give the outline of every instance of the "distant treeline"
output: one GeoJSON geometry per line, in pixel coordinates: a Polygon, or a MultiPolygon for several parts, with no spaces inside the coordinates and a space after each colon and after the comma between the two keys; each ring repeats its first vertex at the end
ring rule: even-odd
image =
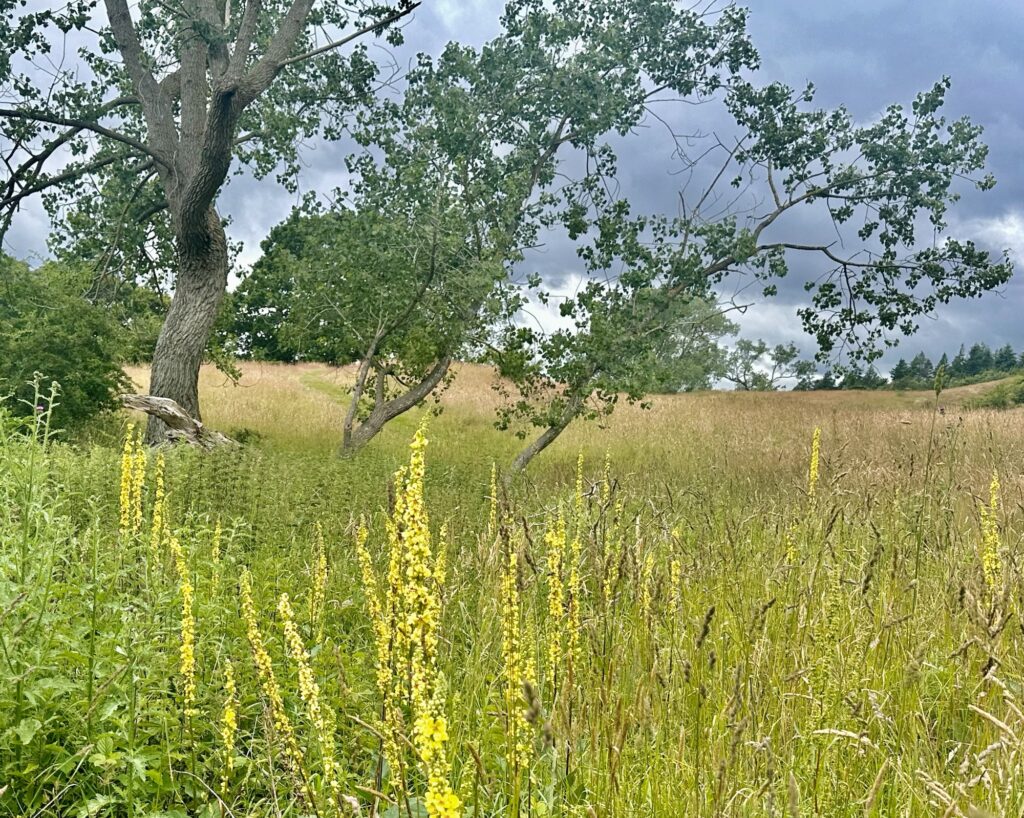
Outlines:
{"type": "Polygon", "coordinates": [[[1018,354],[1009,343],[993,351],[986,343],[979,342],[968,347],[963,344],[952,358],[944,352],[936,362],[922,351],[908,361],[901,357],[887,378],[872,365],[865,369],[856,367],[849,368],[839,377],[828,371],[823,375],[814,374],[802,378],[794,388],[798,390],[842,389],[928,389],[934,385],[936,373],[941,367],[944,372],[944,383],[948,386],[962,385],[993,380],[1024,371],[1024,353],[1018,354]]]}

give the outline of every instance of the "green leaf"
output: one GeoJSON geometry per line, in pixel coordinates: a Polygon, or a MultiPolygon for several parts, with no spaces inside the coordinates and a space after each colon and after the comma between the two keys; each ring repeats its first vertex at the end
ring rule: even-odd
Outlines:
{"type": "Polygon", "coordinates": [[[36,718],[29,717],[22,720],[15,729],[15,731],[23,745],[28,745],[42,726],[42,723],[36,718]]]}

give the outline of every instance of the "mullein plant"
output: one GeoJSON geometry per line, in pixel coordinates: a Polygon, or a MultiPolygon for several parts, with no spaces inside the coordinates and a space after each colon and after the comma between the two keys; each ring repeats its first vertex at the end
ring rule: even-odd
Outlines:
{"type": "Polygon", "coordinates": [[[560,514],[557,521],[549,521],[544,536],[546,550],[547,598],[546,635],[547,681],[550,686],[550,696],[553,702],[557,696],[559,682],[562,678],[560,673],[564,650],[563,641],[565,606],[565,590],[563,572],[563,562],[567,541],[567,534],[564,516],[560,514]]]}
{"type": "Polygon", "coordinates": [[[450,762],[447,755],[448,725],[444,712],[445,681],[437,663],[443,588],[445,576],[443,534],[435,557],[423,491],[427,439],[422,426],[413,438],[409,465],[395,473],[395,507],[386,524],[388,544],[388,566],[384,588],[377,580],[366,542],[365,527],[360,526],[356,542],[376,645],[378,689],[382,699],[381,722],[385,756],[392,774],[391,785],[400,799],[408,799],[407,783],[404,779],[403,749],[398,737],[411,734],[413,747],[427,785],[424,800],[428,818],[459,818],[462,803],[450,784],[450,762]]]}
{"type": "Polygon", "coordinates": [[[296,784],[297,792],[303,801],[310,802],[312,796],[306,771],[304,754],[299,744],[290,718],[286,710],[282,692],[274,671],[272,660],[267,649],[260,629],[252,591],[252,579],[248,570],[243,570],[240,582],[241,608],[247,636],[263,694],[269,707],[274,734],[273,739],[282,749],[286,765],[296,784]]]}
{"type": "Polygon", "coordinates": [[[120,542],[125,543],[137,537],[140,533],[142,520],[142,508],[146,466],[146,454],[140,431],[136,432],[135,424],[129,424],[123,445],[120,468],[119,519],[120,542]]]}
{"type": "Polygon", "coordinates": [[[222,537],[222,528],[220,519],[217,519],[212,536],[210,553],[211,559],[211,595],[215,597],[218,594],[221,577],[222,537]]]}
{"type": "Polygon", "coordinates": [[[328,562],[325,541],[321,524],[317,521],[314,526],[314,545],[311,570],[311,587],[308,600],[308,613],[310,630],[317,645],[323,641],[324,627],[324,614],[328,576],[328,562]]]}
{"type": "Polygon", "coordinates": [[[998,475],[993,473],[989,489],[989,503],[980,503],[981,527],[982,536],[980,557],[986,594],[991,602],[1001,594],[1004,584],[1004,571],[999,530],[1000,485],[998,475]]]}
{"type": "Polygon", "coordinates": [[[179,660],[179,670],[182,680],[183,715],[190,730],[193,717],[197,714],[196,705],[197,694],[196,671],[196,622],[194,612],[194,590],[189,573],[187,558],[178,538],[172,535],[169,541],[170,550],[178,576],[181,601],[181,615],[179,660]]]}
{"type": "Polygon", "coordinates": [[[330,708],[324,708],[321,703],[320,689],[310,664],[310,658],[296,625],[295,618],[288,594],[282,593],[279,598],[278,612],[282,625],[287,651],[297,671],[300,696],[306,709],[308,720],[312,724],[320,751],[323,781],[330,795],[330,801],[334,811],[340,814],[341,806],[341,795],[335,749],[334,730],[335,724],[333,712],[330,708]]]}
{"type": "Polygon", "coordinates": [[[808,480],[807,495],[813,503],[816,498],[819,479],[820,463],[821,427],[816,427],[813,434],[808,473],[808,480]]]}
{"type": "Polygon", "coordinates": [[[150,534],[149,549],[151,566],[155,568],[160,562],[163,551],[163,545],[166,540],[167,532],[165,477],[165,460],[163,452],[158,452],[155,459],[154,470],[154,492],[150,534]]]}
{"type": "Polygon", "coordinates": [[[222,756],[221,767],[221,796],[226,799],[230,786],[234,766],[235,752],[235,744],[238,727],[238,703],[237,688],[233,665],[230,659],[225,659],[224,672],[224,703],[221,715],[219,729],[222,756]]]}
{"type": "Polygon", "coordinates": [[[506,542],[505,568],[503,572],[501,597],[502,609],[503,700],[506,743],[506,768],[510,777],[511,805],[510,816],[518,818],[521,813],[521,799],[523,775],[529,776],[533,745],[530,725],[523,705],[523,691],[532,689],[536,683],[535,664],[532,659],[532,637],[528,633],[524,636],[522,624],[522,608],[519,590],[519,562],[518,545],[513,539],[506,542]]]}

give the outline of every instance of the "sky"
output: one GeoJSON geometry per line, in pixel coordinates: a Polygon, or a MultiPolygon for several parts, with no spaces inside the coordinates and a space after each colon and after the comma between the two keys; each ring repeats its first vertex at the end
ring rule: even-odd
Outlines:
{"type": "MultiPolygon", "coordinates": [[[[951,119],[965,114],[985,128],[984,141],[990,146],[989,167],[998,181],[994,190],[984,193],[965,187],[951,218],[951,234],[996,251],[1008,249],[1019,265],[1024,256],[1024,89],[1024,4],[1018,0],[915,0],[808,1],[804,0],[748,0],[750,34],[763,59],[758,79],[803,87],[809,80],[816,85],[816,103],[827,108],[845,104],[859,123],[873,120],[892,102],[908,103],[945,74],[953,78],[944,113],[951,119]]],[[[1003,289],[978,299],[941,306],[935,317],[923,320],[920,332],[883,358],[882,369],[920,350],[954,352],[962,344],[984,341],[994,347],[1009,343],[1024,352],[1024,321],[1019,320],[1024,298],[1024,279],[1019,274],[1003,289]]],[[[681,182],[667,130],[653,122],[638,132],[620,156],[621,186],[637,211],[676,213],[681,182]]],[[[418,50],[437,55],[449,39],[478,46],[497,33],[502,3],[494,0],[426,0],[406,24],[407,46],[396,54],[401,63],[418,50]]],[[[220,199],[220,210],[231,217],[230,235],[243,243],[241,264],[252,263],[259,256],[259,243],[273,225],[285,217],[296,199],[269,179],[258,181],[244,175],[233,178],[220,199]]],[[[749,305],[742,314],[733,314],[743,336],[780,344],[795,341],[808,358],[817,350],[812,339],[803,333],[796,313],[804,295],[796,274],[772,300],[760,298],[731,281],[722,294],[749,305]]],[[[329,191],[343,182],[343,145],[311,144],[304,152],[303,190],[329,191]]],[[[573,247],[555,235],[526,260],[564,292],[580,281],[573,247]]],[[[44,257],[48,222],[37,202],[21,213],[4,249],[22,257],[44,257]]],[[[716,130],[715,112],[677,106],[672,123],[682,130],[692,129],[694,115],[704,130],[716,130]]],[[[801,237],[814,233],[822,225],[797,221],[788,228],[801,237]]],[[[536,319],[550,326],[555,319],[539,311],[536,319]]],[[[810,267],[793,272],[812,275],[810,267]]]]}

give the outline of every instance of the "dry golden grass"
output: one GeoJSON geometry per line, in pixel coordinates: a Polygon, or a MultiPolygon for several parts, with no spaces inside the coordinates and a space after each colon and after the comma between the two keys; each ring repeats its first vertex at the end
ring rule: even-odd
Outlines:
{"type": "MultiPolygon", "coordinates": [[[[539,460],[535,469],[565,479],[581,451],[592,462],[610,452],[621,476],[638,475],[646,481],[669,482],[681,476],[719,472],[724,479],[746,483],[746,490],[787,491],[801,486],[805,478],[808,431],[821,425],[830,443],[829,457],[846,477],[846,485],[864,490],[896,480],[913,480],[926,465],[930,438],[933,451],[953,445],[967,452],[958,466],[957,480],[979,497],[993,468],[1007,475],[1006,492],[1019,492],[1015,465],[1024,459],[1024,411],[966,410],[964,403],[992,386],[980,384],[945,390],[937,403],[931,391],[854,391],[749,393],[725,391],[653,396],[649,410],[622,402],[611,417],[599,422],[576,422],[539,460]]],[[[252,429],[269,445],[332,452],[338,444],[353,368],[322,365],[241,362],[242,377],[237,384],[212,367],[203,367],[200,389],[206,423],[228,433],[252,429]]],[[[456,366],[454,384],[439,397],[440,416],[432,422],[432,435],[458,459],[506,462],[522,444],[512,434],[496,431],[492,424],[501,398],[493,388],[497,376],[490,368],[469,363],[456,366]]],[[[372,445],[401,450],[423,413],[435,407],[433,402],[395,422],[372,445]]],[[[147,385],[147,369],[136,367],[128,372],[141,390],[147,385]]],[[[937,454],[928,468],[939,469],[944,463],[937,454]]]]}

